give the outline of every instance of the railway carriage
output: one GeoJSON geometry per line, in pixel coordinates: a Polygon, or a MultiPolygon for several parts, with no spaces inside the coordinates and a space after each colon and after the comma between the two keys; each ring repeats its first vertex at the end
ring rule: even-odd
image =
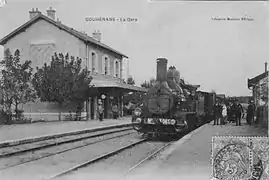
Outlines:
{"type": "Polygon", "coordinates": [[[181,134],[183,132],[190,131],[203,124],[210,122],[213,118],[213,108],[215,101],[215,94],[207,92],[197,91],[199,87],[198,85],[190,85],[181,80],[179,76],[179,72],[174,67],[170,67],[167,71],[167,59],[163,58],[157,58],[157,76],[155,85],[149,89],[146,96],[141,104],[135,108],[132,117],[133,126],[136,131],[149,135],[161,136],[166,134],[177,135],[181,134]]]}

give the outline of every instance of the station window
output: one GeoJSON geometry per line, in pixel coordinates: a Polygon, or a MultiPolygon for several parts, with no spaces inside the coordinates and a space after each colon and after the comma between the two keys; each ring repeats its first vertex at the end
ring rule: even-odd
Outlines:
{"type": "Polygon", "coordinates": [[[108,75],[109,75],[110,70],[109,57],[105,55],[104,57],[103,55],[102,62],[102,68],[103,74],[108,75]]]}
{"type": "Polygon", "coordinates": [[[119,77],[119,75],[120,65],[118,60],[116,60],[114,66],[114,71],[115,69],[114,73],[115,77],[119,77]]]}
{"type": "Polygon", "coordinates": [[[92,52],[91,55],[91,59],[92,61],[91,60],[92,66],[92,72],[96,72],[96,53],[92,52]]]}
{"type": "Polygon", "coordinates": [[[105,57],[105,72],[104,72],[106,76],[108,73],[108,59],[109,58],[105,57]]]}

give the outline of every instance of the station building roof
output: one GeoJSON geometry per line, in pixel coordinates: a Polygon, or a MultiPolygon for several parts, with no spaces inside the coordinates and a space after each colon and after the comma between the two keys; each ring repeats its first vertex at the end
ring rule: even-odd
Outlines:
{"type": "Polygon", "coordinates": [[[93,78],[91,82],[91,84],[93,87],[102,88],[106,88],[111,87],[127,89],[132,91],[136,91],[147,92],[147,89],[145,88],[132,85],[131,85],[124,83],[118,78],[113,77],[105,75],[94,73],[91,74],[91,75],[93,78]]]}

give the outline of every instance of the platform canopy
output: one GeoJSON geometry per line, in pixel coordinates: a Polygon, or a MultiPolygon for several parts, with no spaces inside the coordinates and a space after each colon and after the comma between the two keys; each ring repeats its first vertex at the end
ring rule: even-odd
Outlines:
{"type": "Polygon", "coordinates": [[[263,79],[267,78],[268,76],[268,71],[265,72],[253,78],[249,79],[248,80],[248,88],[255,86],[256,86],[257,83],[263,79]]]}
{"type": "Polygon", "coordinates": [[[147,92],[147,89],[145,88],[140,87],[131,85],[124,83],[118,78],[112,77],[107,75],[95,74],[91,74],[91,75],[93,78],[90,84],[92,87],[101,88],[107,88],[111,87],[118,88],[127,89],[133,91],[147,92]]]}

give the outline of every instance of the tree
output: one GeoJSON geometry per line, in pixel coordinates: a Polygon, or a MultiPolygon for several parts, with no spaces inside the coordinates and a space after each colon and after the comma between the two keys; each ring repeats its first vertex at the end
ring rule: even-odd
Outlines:
{"type": "Polygon", "coordinates": [[[136,84],[135,83],[134,79],[132,77],[128,77],[127,82],[127,84],[132,85],[136,84]]]}
{"type": "Polygon", "coordinates": [[[147,88],[148,89],[152,87],[153,87],[156,82],[157,81],[153,78],[152,78],[148,81],[144,81],[141,85],[141,87],[147,88]]]}
{"type": "Polygon", "coordinates": [[[20,118],[21,112],[18,108],[18,105],[24,103],[31,101],[32,101],[36,98],[36,94],[33,88],[32,87],[31,81],[32,77],[32,72],[31,61],[27,60],[22,64],[20,62],[20,51],[17,49],[14,54],[14,56],[13,57],[9,49],[6,49],[4,53],[4,59],[0,63],[1,64],[3,68],[2,72],[1,83],[0,91],[2,95],[2,102],[6,111],[10,116],[12,112],[12,105],[16,106],[15,107],[15,114],[17,119],[20,118]]]}
{"type": "MultiPolygon", "coordinates": [[[[57,102],[61,106],[66,102],[70,102],[74,103],[77,109],[77,115],[80,114],[83,107],[82,103],[87,100],[93,91],[93,88],[90,87],[90,83],[92,79],[90,72],[86,68],[82,68],[82,61],[79,57],[75,59],[72,55],[69,59],[69,54],[64,55],[61,53],[58,54],[56,53],[52,56],[52,60],[49,65],[45,64],[41,69],[37,68],[37,72],[34,75],[33,84],[41,101],[57,102]]],[[[61,111],[59,116],[61,118],[61,111]]]]}

